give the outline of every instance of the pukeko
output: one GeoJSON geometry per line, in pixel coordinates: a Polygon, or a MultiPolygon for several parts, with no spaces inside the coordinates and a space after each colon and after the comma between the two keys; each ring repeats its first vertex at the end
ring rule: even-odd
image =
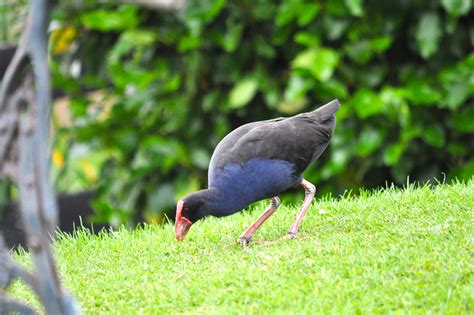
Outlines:
{"type": "Polygon", "coordinates": [[[227,216],[240,211],[252,203],[270,197],[270,206],[240,237],[239,241],[245,246],[249,243],[254,233],[276,210],[280,203],[279,194],[300,184],[305,190],[305,198],[296,220],[289,231],[289,238],[295,237],[302,221],[314,197],[316,189],[314,185],[302,178],[302,174],[311,162],[319,158],[328,145],[336,124],[335,114],[340,106],[338,100],[334,100],[313,111],[286,118],[279,118],[245,124],[228,134],[217,146],[211,158],[208,174],[208,188],[189,194],[177,203],[175,233],[178,241],[182,241],[193,223],[209,215],[218,217],[227,216]]]}

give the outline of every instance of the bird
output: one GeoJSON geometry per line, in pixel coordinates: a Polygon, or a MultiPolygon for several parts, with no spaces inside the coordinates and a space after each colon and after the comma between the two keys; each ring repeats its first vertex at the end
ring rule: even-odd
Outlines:
{"type": "Polygon", "coordinates": [[[327,147],[332,137],[336,124],[335,114],[341,105],[336,99],[310,112],[303,113],[290,117],[284,117],[244,124],[226,135],[217,145],[211,157],[208,172],[208,188],[191,193],[177,202],[175,222],[175,236],[178,241],[182,241],[193,224],[206,216],[224,217],[241,211],[253,203],[265,199],[270,199],[270,205],[256,221],[240,236],[239,241],[242,245],[247,246],[256,230],[276,211],[280,204],[279,194],[294,187],[303,186],[305,193],[305,198],[295,221],[289,230],[288,238],[296,238],[301,222],[314,198],[317,187],[303,178],[302,174],[309,165],[320,157],[327,147]]]}

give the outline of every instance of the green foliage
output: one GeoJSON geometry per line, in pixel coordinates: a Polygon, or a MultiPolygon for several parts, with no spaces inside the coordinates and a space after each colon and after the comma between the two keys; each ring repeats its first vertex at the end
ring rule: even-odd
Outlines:
{"type": "MultiPolygon", "coordinates": [[[[255,234],[253,243],[245,250],[235,242],[238,237],[264,210],[269,202],[262,202],[252,207],[254,211],[223,218],[210,218],[193,225],[186,239],[180,244],[175,240],[171,224],[141,227],[132,231],[124,229],[115,232],[92,235],[86,231],[79,231],[74,236],[62,235],[54,245],[54,249],[64,284],[78,300],[85,314],[289,314],[371,314],[375,313],[424,314],[471,314],[474,306],[473,263],[472,251],[474,230],[472,211],[474,207],[474,179],[466,184],[442,185],[432,188],[410,186],[402,190],[390,188],[383,191],[368,192],[364,190],[356,199],[348,193],[338,200],[326,198],[315,203],[306,216],[297,239],[290,241],[283,239],[296,216],[298,209],[282,204],[279,209],[255,234]]],[[[27,287],[17,281],[10,293],[31,303],[34,299],[27,287]]],[[[23,252],[18,258],[26,262],[30,257],[23,252]]]]}
{"type": "Polygon", "coordinates": [[[229,97],[229,108],[239,108],[246,105],[254,96],[257,91],[258,87],[258,82],[256,78],[245,78],[237,83],[230,92],[229,97]]]}
{"type": "Polygon", "coordinates": [[[416,39],[421,55],[426,59],[435,53],[438,49],[438,45],[442,35],[441,28],[441,23],[439,17],[436,13],[432,12],[424,13],[421,18],[417,27],[416,39]]]}
{"type": "Polygon", "coordinates": [[[56,85],[75,97],[71,105],[76,124],[69,132],[73,140],[85,143],[93,150],[105,151],[110,157],[102,165],[99,177],[99,215],[106,220],[110,207],[120,209],[119,222],[129,222],[136,216],[152,220],[161,220],[163,212],[172,210],[176,201],[186,193],[205,186],[207,165],[215,145],[232,129],[246,122],[308,111],[337,97],[343,105],[338,114],[338,124],[330,149],[304,176],[322,191],[340,192],[345,188],[382,185],[387,181],[402,184],[408,175],[412,180],[422,180],[445,174],[465,177],[471,175],[474,152],[474,67],[472,6],[469,0],[417,1],[371,1],[351,0],[321,1],[287,0],[279,2],[261,0],[240,2],[214,1],[190,1],[184,11],[175,14],[145,10],[129,5],[91,4],[78,11],[64,4],[56,9],[54,17],[62,27],[72,27],[78,31],[70,53],[55,58],[54,76],[56,85]],[[101,89],[107,101],[103,106],[93,104],[80,92],[79,85],[101,89]],[[81,62],[81,76],[72,77],[69,70],[72,62],[81,62]]]}
{"type": "Polygon", "coordinates": [[[28,4],[28,0],[18,0],[14,1],[3,1],[0,5],[0,46],[17,44],[19,41],[23,30],[26,26],[28,4]]]}
{"type": "Polygon", "coordinates": [[[81,15],[81,23],[86,27],[96,30],[104,32],[111,31],[120,31],[136,27],[139,23],[139,19],[137,15],[137,8],[134,6],[120,6],[117,11],[114,11],[99,9],[87,12],[81,15]]]}

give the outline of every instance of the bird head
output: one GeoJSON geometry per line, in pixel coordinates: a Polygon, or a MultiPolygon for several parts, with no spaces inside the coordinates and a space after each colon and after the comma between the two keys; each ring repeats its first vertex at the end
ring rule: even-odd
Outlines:
{"type": "Polygon", "coordinates": [[[191,194],[179,201],[178,201],[176,210],[175,231],[177,241],[182,241],[188,232],[192,224],[198,220],[205,216],[205,204],[200,193],[196,191],[196,193],[191,194]]]}

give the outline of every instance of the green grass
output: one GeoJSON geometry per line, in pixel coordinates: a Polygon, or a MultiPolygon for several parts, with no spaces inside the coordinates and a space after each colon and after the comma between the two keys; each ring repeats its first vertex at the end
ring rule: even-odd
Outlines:
{"type": "MultiPolygon", "coordinates": [[[[357,198],[346,197],[315,202],[303,223],[297,240],[282,240],[298,212],[297,206],[285,207],[284,200],[281,207],[255,235],[253,244],[245,250],[234,243],[239,235],[264,209],[266,203],[258,203],[253,211],[220,219],[210,218],[193,226],[184,242],[176,243],[172,226],[147,226],[131,232],[126,230],[94,236],[79,231],[74,237],[63,236],[53,245],[64,283],[78,299],[84,312],[89,314],[122,313],[166,314],[170,313],[207,314],[281,314],[380,313],[423,313],[472,314],[474,310],[474,216],[474,179],[467,183],[417,188],[411,186],[404,190],[388,189],[382,191],[364,192],[357,198]]],[[[17,282],[10,292],[15,296],[32,301],[32,295],[17,282]]],[[[27,256],[22,254],[19,259],[27,262],[27,256]]]]}

